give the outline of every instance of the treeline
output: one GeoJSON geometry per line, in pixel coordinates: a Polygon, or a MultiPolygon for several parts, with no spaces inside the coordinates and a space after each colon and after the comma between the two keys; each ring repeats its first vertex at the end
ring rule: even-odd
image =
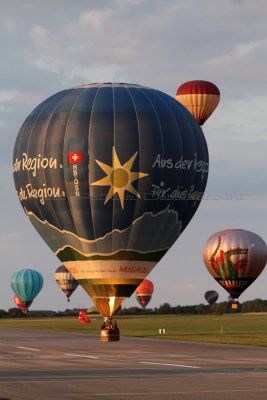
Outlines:
{"type": "Polygon", "coordinates": [[[254,300],[246,301],[242,303],[238,303],[237,308],[232,308],[232,303],[227,301],[213,304],[213,305],[200,304],[196,305],[176,306],[172,306],[168,303],[164,303],[157,308],[144,310],[137,307],[133,307],[126,309],[122,309],[122,314],[126,315],[157,314],[186,314],[190,315],[213,314],[240,313],[263,312],[267,312],[267,300],[257,299],[254,300]]]}
{"type": "MultiPolygon", "coordinates": [[[[210,306],[205,304],[179,306],[172,306],[168,303],[161,304],[158,308],[150,309],[151,308],[144,309],[137,307],[123,308],[116,314],[123,315],[145,315],[154,314],[158,315],[169,314],[183,314],[192,315],[213,314],[240,313],[263,312],[267,312],[267,300],[257,299],[252,300],[239,303],[236,309],[231,309],[231,303],[226,301],[224,302],[216,303],[210,306]]],[[[79,314],[79,309],[67,309],[64,311],[52,311],[48,310],[30,311],[26,315],[19,309],[15,307],[7,311],[0,309],[0,318],[19,318],[26,317],[24,318],[35,317],[53,317],[76,316],[79,314]]]]}
{"type": "Polygon", "coordinates": [[[59,312],[48,310],[42,310],[30,311],[26,314],[22,312],[19,308],[14,307],[9,309],[6,311],[2,309],[0,309],[0,319],[3,318],[21,318],[26,317],[24,318],[35,317],[49,317],[70,316],[75,316],[79,315],[79,310],[81,309],[75,309],[71,310],[67,309],[64,311],[57,311],[59,312]]]}

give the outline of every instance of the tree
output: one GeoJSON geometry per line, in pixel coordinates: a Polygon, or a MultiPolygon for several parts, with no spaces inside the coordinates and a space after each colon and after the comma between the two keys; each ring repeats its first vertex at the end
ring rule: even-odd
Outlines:
{"type": "Polygon", "coordinates": [[[196,309],[196,313],[199,314],[204,314],[205,312],[205,308],[206,308],[204,304],[200,304],[198,305],[197,305],[195,309],[196,309]]]}
{"type": "Polygon", "coordinates": [[[8,311],[8,317],[12,318],[25,317],[26,315],[19,309],[15,307],[14,308],[10,308],[8,311]]]}
{"type": "Polygon", "coordinates": [[[2,318],[6,317],[8,313],[4,310],[2,309],[0,309],[0,318],[2,318]]]}
{"type": "Polygon", "coordinates": [[[170,304],[168,303],[163,303],[163,304],[159,306],[158,311],[159,314],[170,314],[172,310],[172,308],[170,304]]]}

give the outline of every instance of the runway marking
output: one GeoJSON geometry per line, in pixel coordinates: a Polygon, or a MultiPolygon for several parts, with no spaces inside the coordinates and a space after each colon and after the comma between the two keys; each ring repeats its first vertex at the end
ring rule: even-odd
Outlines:
{"type": "Polygon", "coordinates": [[[17,348],[26,350],[35,351],[39,351],[37,352],[41,351],[38,349],[26,347],[20,346],[16,346],[17,348]]]}
{"type": "MultiPolygon", "coordinates": [[[[125,392],[109,393],[108,396],[110,398],[117,397],[125,394],[125,396],[148,395],[156,395],[161,396],[177,394],[192,394],[199,393],[208,394],[212,393],[216,394],[227,393],[231,393],[231,392],[230,388],[229,390],[224,390],[220,391],[216,390],[212,391],[213,390],[195,391],[174,391],[154,392],[150,392],[144,391],[146,392],[125,392]]],[[[264,389],[259,389],[255,390],[234,390],[233,392],[242,393],[253,392],[251,393],[257,392],[261,393],[262,392],[266,392],[266,390],[264,389]]],[[[102,393],[92,393],[93,396],[106,398],[107,394],[106,392],[102,393]]],[[[82,395],[82,397],[87,395],[88,397],[88,394],[84,394],[76,393],[81,397],[82,395]]]]}
{"type": "Polygon", "coordinates": [[[201,367],[188,365],[176,364],[165,363],[149,362],[139,362],[142,364],[157,365],[168,366],[181,367],[186,368],[201,369],[201,367]]]}
{"type": "Polygon", "coordinates": [[[75,354],[65,353],[66,356],[70,356],[77,357],[86,358],[95,359],[99,359],[99,357],[92,356],[86,355],[81,355],[75,354]]]}

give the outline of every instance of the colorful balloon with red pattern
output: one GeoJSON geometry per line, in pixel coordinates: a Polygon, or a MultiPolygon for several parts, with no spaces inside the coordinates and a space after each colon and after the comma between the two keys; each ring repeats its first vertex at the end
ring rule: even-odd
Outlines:
{"type": "Polygon", "coordinates": [[[265,267],[267,260],[267,248],[266,244],[262,238],[253,232],[242,229],[227,229],[216,233],[211,236],[204,245],[203,254],[203,260],[209,272],[214,278],[229,294],[236,302],[239,297],[258,277],[265,267]]]}
{"type": "Polygon", "coordinates": [[[154,292],[154,287],[153,283],[149,280],[145,279],[138,287],[136,290],[136,298],[139,303],[142,307],[142,308],[146,308],[146,307],[151,300],[153,292],[154,292]]]}
{"type": "Polygon", "coordinates": [[[188,109],[196,119],[200,125],[203,125],[210,116],[214,111],[218,105],[220,100],[220,92],[216,85],[210,82],[202,80],[194,80],[183,83],[177,90],[176,95],[176,99],[188,109]]]}

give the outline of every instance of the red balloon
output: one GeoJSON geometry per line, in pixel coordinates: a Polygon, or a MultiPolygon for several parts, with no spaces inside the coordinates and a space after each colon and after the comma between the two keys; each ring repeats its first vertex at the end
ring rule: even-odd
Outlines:
{"type": "Polygon", "coordinates": [[[154,289],[154,287],[153,283],[149,280],[143,280],[143,281],[138,287],[136,290],[136,298],[140,305],[144,308],[145,308],[150,301],[151,300],[154,289]]]}
{"type": "Polygon", "coordinates": [[[145,279],[146,280],[143,280],[141,284],[140,284],[136,290],[136,295],[152,295],[154,291],[154,287],[153,283],[149,280],[145,279]]]}
{"type": "Polygon", "coordinates": [[[79,321],[82,323],[88,323],[92,321],[88,318],[87,319],[86,312],[82,310],[80,310],[79,315],[79,321]]]}
{"type": "Polygon", "coordinates": [[[202,80],[194,80],[183,83],[177,90],[176,95],[176,99],[186,107],[193,115],[200,125],[203,125],[204,123],[210,116],[212,114],[219,103],[220,99],[220,92],[217,86],[210,82],[202,80]]]}

